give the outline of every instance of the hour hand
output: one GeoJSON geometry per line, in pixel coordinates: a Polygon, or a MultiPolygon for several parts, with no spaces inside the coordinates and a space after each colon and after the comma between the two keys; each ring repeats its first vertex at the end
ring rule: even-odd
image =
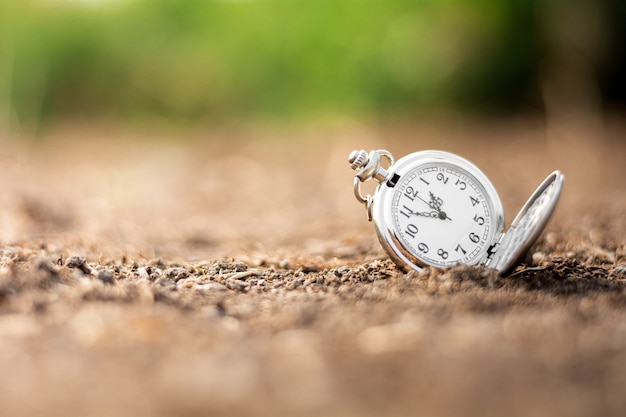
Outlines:
{"type": "Polygon", "coordinates": [[[439,214],[437,211],[432,211],[430,212],[413,212],[412,214],[419,216],[427,217],[436,218],[440,215],[439,214]]]}

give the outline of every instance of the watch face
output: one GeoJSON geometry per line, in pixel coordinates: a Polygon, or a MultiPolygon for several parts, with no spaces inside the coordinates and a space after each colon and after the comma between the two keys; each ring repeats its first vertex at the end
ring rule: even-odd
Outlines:
{"type": "MultiPolygon", "coordinates": [[[[500,207],[499,199],[494,203],[494,191],[490,194],[480,180],[461,164],[437,161],[419,164],[401,174],[393,188],[390,219],[393,224],[393,233],[407,252],[422,263],[438,267],[446,267],[458,264],[474,264],[478,263],[494,240],[494,236],[500,231],[502,220],[495,207],[500,207]]],[[[489,189],[493,188],[482,173],[489,189]]]]}

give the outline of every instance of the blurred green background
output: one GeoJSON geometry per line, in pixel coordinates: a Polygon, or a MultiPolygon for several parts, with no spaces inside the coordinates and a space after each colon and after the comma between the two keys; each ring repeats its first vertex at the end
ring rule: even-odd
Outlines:
{"type": "Polygon", "coordinates": [[[0,124],[10,127],[30,126],[40,130],[56,123],[79,119],[123,123],[141,123],[159,120],[178,125],[229,123],[253,119],[305,119],[343,115],[363,117],[408,117],[440,111],[464,112],[472,114],[543,113],[547,85],[557,85],[556,95],[564,103],[591,100],[603,109],[620,109],[624,103],[624,53],[626,2],[603,0],[508,0],[382,0],[2,0],[0,7],[0,124]]]}

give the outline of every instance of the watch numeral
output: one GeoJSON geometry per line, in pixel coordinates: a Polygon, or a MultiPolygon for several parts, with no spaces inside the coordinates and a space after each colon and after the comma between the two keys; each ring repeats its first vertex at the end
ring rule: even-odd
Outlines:
{"type": "Polygon", "coordinates": [[[460,251],[464,256],[467,253],[466,250],[463,249],[460,245],[460,244],[455,248],[455,252],[459,252],[460,251]]]}
{"type": "Polygon", "coordinates": [[[417,233],[418,233],[418,227],[413,224],[408,224],[406,228],[405,233],[412,238],[415,238],[417,233]]]}
{"type": "Polygon", "coordinates": [[[419,243],[417,247],[418,249],[419,250],[424,253],[428,253],[429,251],[429,247],[424,243],[419,243]]]}
{"type": "Polygon", "coordinates": [[[447,259],[449,255],[448,252],[442,249],[438,249],[437,253],[443,260],[447,259]]]}
{"type": "Polygon", "coordinates": [[[420,177],[419,179],[424,183],[429,186],[430,184],[429,182],[424,179],[425,178],[420,177]]]}
{"type": "Polygon", "coordinates": [[[405,196],[411,200],[412,202],[417,197],[418,193],[418,191],[413,189],[413,187],[409,186],[405,189],[404,197],[405,196]]]}
{"type": "Polygon", "coordinates": [[[474,206],[478,204],[479,202],[479,200],[472,196],[470,196],[471,202],[472,202],[472,206],[474,206]]]}
{"type": "Polygon", "coordinates": [[[486,220],[482,217],[480,217],[476,214],[473,219],[478,225],[484,225],[485,221],[486,220]]]}
{"type": "Polygon", "coordinates": [[[447,184],[449,177],[444,176],[444,174],[442,173],[438,173],[436,177],[437,179],[445,184],[447,184]]]}
{"type": "Polygon", "coordinates": [[[457,182],[456,180],[455,185],[458,185],[460,190],[464,190],[468,187],[467,186],[466,182],[462,181],[461,181],[457,179],[457,182]]]}
{"type": "Polygon", "coordinates": [[[405,205],[403,205],[403,209],[399,212],[408,218],[410,218],[413,213],[413,211],[405,205]]]}
{"type": "Polygon", "coordinates": [[[474,243],[478,243],[480,241],[480,237],[476,234],[472,232],[472,233],[469,234],[469,239],[474,243]]]}

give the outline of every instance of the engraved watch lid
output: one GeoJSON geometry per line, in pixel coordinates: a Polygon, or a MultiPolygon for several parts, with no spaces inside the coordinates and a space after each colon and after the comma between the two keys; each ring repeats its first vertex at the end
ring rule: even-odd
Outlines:
{"type": "Polygon", "coordinates": [[[535,191],[517,215],[508,230],[502,237],[492,259],[488,262],[488,266],[495,268],[503,275],[511,271],[539,237],[554,210],[563,186],[564,176],[558,171],[553,171],[535,191]]]}

